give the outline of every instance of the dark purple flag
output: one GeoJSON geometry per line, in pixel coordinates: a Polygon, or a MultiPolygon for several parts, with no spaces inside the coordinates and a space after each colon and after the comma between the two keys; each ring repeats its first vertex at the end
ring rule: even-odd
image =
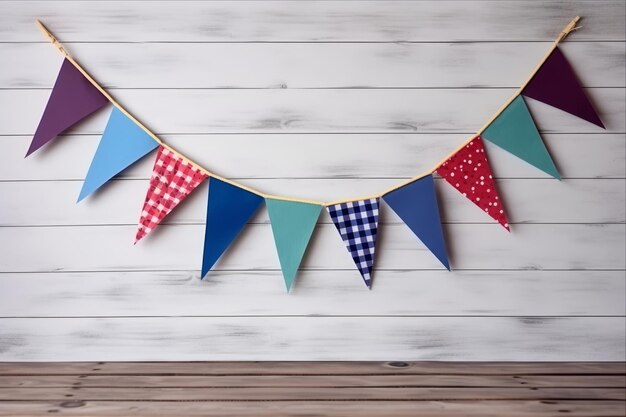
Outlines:
{"type": "Polygon", "coordinates": [[[88,80],[82,74],[69,60],[65,59],[63,63],[51,94],[38,127],[26,156],[32,153],[73,125],[85,117],[91,114],[108,103],[108,99],[88,80]]]}
{"type": "Polygon", "coordinates": [[[578,81],[571,66],[557,46],[527,85],[522,92],[523,95],[540,101],[588,121],[600,127],[605,128],[578,81]]]}

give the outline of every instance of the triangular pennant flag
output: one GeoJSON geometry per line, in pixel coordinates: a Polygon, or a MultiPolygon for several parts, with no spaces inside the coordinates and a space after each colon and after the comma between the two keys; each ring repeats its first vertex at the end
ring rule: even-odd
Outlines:
{"type": "Polygon", "coordinates": [[[106,105],[108,100],[68,59],[64,59],[51,94],[26,156],[31,154],[85,117],[106,105]]]}
{"type": "Polygon", "coordinates": [[[544,144],[535,124],[522,96],[518,96],[511,103],[488,127],[482,134],[482,137],[550,175],[560,180],[560,175],[544,144]]]}
{"type": "Polygon", "coordinates": [[[571,66],[559,48],[557,46],[521,92],[524,96],[532,98],[562,110],[592,123],[600,127],[604,128],[603,124],[593,107],[580,84],[571,66]]]}
{"type": "Polygon", "coordinates": [[[95,191],[112,178],[151,151],[158,147],[158,143],[146,132],[117,108],[114,107],[85,179],[78,200],[80,201],[95,191]]]}
{"type": "Polygon", "coordinates": [[[147,235],[183,200],[201,183],[209,176],[179,155],[162,146],[161,145],[157,155],[139,222],[135,243],[147,235]]]}
{"type": "Polygon", "coordinates": [[[466,197],[497,221],[509,231],[508,221],[503,206],[496,189],[492,174],[484,149],[481,137],[477,136],[441,165],[436,171],[440,175],[466,197]]]}
{"type": "Polygon", "coordinates": [[[410,183],[383,196],[384,200],[415,234],[421,240],[446,268],[450,270],[441,224],[434,183],[432,174],[410,183]]]}
{"type": "Polygon", "coordinates": [[[315,204],[281,200],[267,198],[266,202],[274,238],[284,279],[288,290],[290,289],[318,219],[322,206],[315,204]]]}
{"type": "Polygon", "coordinates": [[[201,277],[205,276],[219,258],[241,231],[264,200],[258,195],[215,178],[211,178],[209,182],[209,191],[207,209],[205,236],[201,277]]]}
{"type": "Polygon", "coordinates": [[[371,275],[374,261],[378,222],[379,204],[379,198],[373,198],[364,200],[343,203],[332,205],[327,207],[330,216],[362,276],[366,285],[371,289],[372,279],[371,275]]]}

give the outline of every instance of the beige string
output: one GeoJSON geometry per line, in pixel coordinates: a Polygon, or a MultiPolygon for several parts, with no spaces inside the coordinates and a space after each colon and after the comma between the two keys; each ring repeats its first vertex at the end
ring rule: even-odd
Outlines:
{"type": "Polygon", "coordinates": [[[141,128],[161,146],[180,156],[183,160],[209,176],[248,191],[264,198],[326,206],[360,200],[379,198],[390,192],[398,189],[419,179],[431,174],[452,156],[483,132],[509,105],[512,101],[516,99],[557,46],[573,31],[579,29],[576,25],[581,18],[577,16],[568,23],[568,24],[559,35],[526,80],[511,97],[475,134],[471,136],[453,151],[439,162],[431,169],[385,190],[381,193],[355,198],[326,202],[295,198],[291,198],[267,194],[233,180],[221,176],[209,171],[185,156],[164,142],[154,133],[131,114],[122,106],[102,87],[82,68],[57,39],[43,24],[40,20],[36,20],[36,25],[44,35],[64,56],[96,88],[118,109],[141,128]]]}

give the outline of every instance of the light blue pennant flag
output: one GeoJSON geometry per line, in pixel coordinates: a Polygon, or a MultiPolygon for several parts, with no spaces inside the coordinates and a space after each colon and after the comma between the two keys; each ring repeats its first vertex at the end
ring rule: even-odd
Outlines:
{"type": "Polygon", "coordinates": [[[78,199],[78,203],[99,188],[116,175],[147,154],[158,147],[158,143],[140,127],[114,106],[100,142],[90,166],[78,199]]]}
{"type": "Polygon", "coordinates": [[[450,269],[441,223],[432,174],[418,180],[408,184],[383,196],[383,199],[446,268],[450,269]]]}
{"type": "Polygon", "coordinates": [[[267,198],[266,202],[279,259],[286,286],[289,291],[297,273],[298,269],[316,225],[322,206],[314,204],[267,198]]]}
{"type": "Polygon", "coordinates": [[[202,277],[204,277],[223,253],[242,230],[263,201],[263,197],[215,178],[211,177],[209,181],[209,188],[202,270],[202,277]]]}

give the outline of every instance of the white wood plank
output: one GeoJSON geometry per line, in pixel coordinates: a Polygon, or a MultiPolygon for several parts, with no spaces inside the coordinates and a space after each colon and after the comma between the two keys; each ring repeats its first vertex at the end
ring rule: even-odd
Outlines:
{"type": "MultiPolygon", "coordinates": [[[[98,225],[123,224],[136,225],[149,183],[149,180],[114,180],[92,198],[76,204],[76,199],[83,182],[75,181],[11,182],[0,182],[0,194],[12,197],[0,200],[0,226],[98,225]],[[41,210],[41,201],[46,201],[45,210],[41,210]]],[[[577,180],[558,181],[551,179],[510,179],[497,181],[497,187],[508,211],[510,223],[624,223],[626,219],[626,181],[621,179],[577,180]]],[[[269,192],[320,200],[362,195],[380,191],[400,180],[394,179],[377,180],[353,179],[302,179],[294,180],[273,179],[246,181],[249,185],[269,192]]],[[[457,223],[492,223],[492,219],[479,210],[442,179],[437,179],[438,199],[442,210],[444,222],[457,223]]],[[[203,184],[165,222],[176,224],[204,224],[206,217],[206,201],[209,187],[203,184]]],[[[400,223],[400,219],[388,210],[389,215],[382,220],[386,223],[400,223]]],[[[256,221],[265,223],[270,222],[264,210],[256,221]]],[[[319,222],[330,223],[330,217],[324,214],[319,222]]]]}
{"type": "MultiPolygon", "coordinates": [[[[313,134],[309,135],[283,134],[245,135],[196,135],[164,136],[165,141],[203,165],[220,174],[239,179],[265,178],[408,178],[430,169],[464,140],[463,134],[369,134],[365,135],[313,134]],[[280,154],[289,157],[271,157],[271,164],[264,158],[249,155],[263,156],[268,149],[280,149],[280,154]]],[[[99,136],[70,136],[59,138],[51,145],[24,159],[32,137],[0,137],[3,149],[0,155],[0,178],[5,181],[20,180],[83,180],[97,146],[99,136]]],[[[564,179],[579,178],[626,178],[626,134],[545,134],[544,139],[564,179]]],[[[546,174],[486,141],[492,169],[496,178],[550,178],[546,174]]],[[[148,179],[154,162],[154,156],[147,156],[120,174],[118,178],[148,179]]],[[[279,193],[285,193],[283,189],[275,189],[279,193]]]]}
{"type": "MultiPolygon", "coordinates": [[[[395,88],[460,88],[519,87],[550,47],[550,43],[497,42],[493,43],[392,43],[259,43],[224,44],[206,43],[80,43],[65,45],[70,53],[106,88],[395,88]]],[[[50,88],[54,83],[63,56],[51,45],[42,43],[0,43],[0,56],[12,56],[12,65],[0,67],[0,88],[50,88]]],[[[566,42],[560,47],[573,66],[582,84],[587,87],[624,87],[626,83],[624,42],[566,42]]]]}
{"type": "Polygon", "coordinates": [[[0,17],[0,39],[4,41],[41,41],[42,37],[32,22],[40,17],[62,41],[110,41],[133,42],[174,41],[381,41],[385,42],[406,41],[454,41],[529,40],[552,41],[567,23],[576,15],[583,16],[584,29],[573,34],[567,41],[588,40],[624,40],[624,3],[618,0],[598,2],[589,1],[509,1],[503,2],[481,1],[344,1],[322,2],[287,1],[219,1],[203,2],[187,1],[147,3],[140,1],[110,2],[64,1],[2,2],[0,17]]]}
{"type": "MultiPolygon", "coordinates": [[[[471,134],[480,128],[515,91],[511,89],[483,90],[460,89],[392,90],[329,89],[325,90],[145,90],[129,89],[111,91],[127,109],[157,133],[266,133],[289,132],[293,133],[358,132],[380,133],[391,132],[445,133],[460,132],[471,134]]],[[[35,130],[49,95],[48,90],[0,90],[0,107],[11,110],[0,114],[0,135],[31,135],[35,130]]],[[[601,133],[603,129],[539,102],[529,99],[529,106],[538,126],[545,132],[580,133],[601,133]]],[[[626,131],[624,88],[592,88],[587,90],[609,132],[622,133],[626,131]]],[[[102,133],[110,111],[102,110],[74,128],[73,133],[102,133]]]]}
{"type": "Polygon", "coordinates": [[[223,318],[189,317],[181,318],[160,317],[146,318],[0,319],[0,361],[31,361],[62,360],[70,361],[197,360],[399,360],[532,361],[621,361],[625,355],[625,317],[567,318],[526,318],[378,317],[309,317],[263,317],[223,318]]]}
{"type": "MultiPolygon", "coordinates": [[[[162,225],[137,245],[133,245],[136,226],[37,227],[0,228],[0,242],[12,242],[3,248],[0,272],[187,270],[200,267],[204,237],[204,225],[162,225]]],[[[626,229],[624,224],[606,225],[513,225],[511,233],[507,233],[499,224],[449,224],[445,229],[453,269],[625,269],[626,229]]],[[[377,248],[376,269],[442,269],[441,265],[404,225],[396,224],[380,227],[377,248]]],[[[279,268],[270,226],[266,224],[253,224],[248,226],[228,251],[215,266],[215,270],[259,270],[279,268]]],[[[302,264],[303,269],[343,269],[353,271],[356,280],[360,277],[334,225],[321,223],[317,228],[302,264]]]]}
{"type": "Polygon", "coordinates": [[[48,273],[30,274],[0,274],[0,291],[3,301],[0,305],[0,317],[36,317],[197,316],[331,315],[388,316],[587,316],[624,315],[626,311],[626,278],[623,271],[378,271],[373,291],[364,291],[362,281],[351,271],[301,271],[288,295],[280,271],[216,272],[200,282],[198,271],[164,272],[48,273]]]}

